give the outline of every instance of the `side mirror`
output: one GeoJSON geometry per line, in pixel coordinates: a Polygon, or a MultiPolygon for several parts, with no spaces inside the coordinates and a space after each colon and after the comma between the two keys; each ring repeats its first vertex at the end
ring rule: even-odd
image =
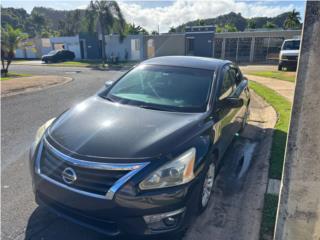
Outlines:
{"type": "Polygon", "coordinates": [[[105,83],[105,87],[108,88],[115,82],[111,80],[112,81],[106,81],[105,83]]]}
{"type": "Polygon", "coordinates": [[[236,98],[232,97],[228,97],[220,101],[221,106],[227,108],[237,108],[242,107],[244,103],[243,99],[236,98]]]}

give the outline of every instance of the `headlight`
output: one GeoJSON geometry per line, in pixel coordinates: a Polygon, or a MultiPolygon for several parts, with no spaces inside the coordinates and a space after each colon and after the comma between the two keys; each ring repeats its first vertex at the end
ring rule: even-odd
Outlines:
{"type": "Polygon", "coordinates": [[[43,135],[45,131],[52,123],[55,119],[56,118],[53,118],[49,120],[38,129],[36,134],[34,142],[34,146],[37,146],[43,135]]]}
{"type": "Polygon", "coordinates": [[[180,185],[186,183],[190,181],[194,178],[194,166],[196,154],[196,148],[191,148],[176,158],[172,161],[162,166],[150,175],[143,181],[139,185],[141,190],[169,187],[180,185]]]}

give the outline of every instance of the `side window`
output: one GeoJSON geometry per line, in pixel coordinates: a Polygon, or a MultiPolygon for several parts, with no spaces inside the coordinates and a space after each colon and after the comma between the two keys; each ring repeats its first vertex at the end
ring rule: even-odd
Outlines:
{"type": "Polygon", "coordinates": [[[227,69],[224,73],[223,80],[220,93],[220,97],[219,98],[220,100],[229,96],[233,91],[235,87],[236,79],[236,73],[235,69],[231,68],[227,68],[227,69]]]}

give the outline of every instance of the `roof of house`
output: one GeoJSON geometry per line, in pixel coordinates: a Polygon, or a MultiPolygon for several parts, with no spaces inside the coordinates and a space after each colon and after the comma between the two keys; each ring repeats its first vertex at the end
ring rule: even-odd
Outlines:
{"type": "Polygon", "coordinates": [[[212,58],[201,57],[191,56],[164,56],[162,57],[157,57],[146,60],[141,63],[143,64],[164,65],[169,66],[173,66],[186,67],[204,69],[211,70],[215,70],[224,65],[227,63],[230,63],[230,61],[212,58]]]}

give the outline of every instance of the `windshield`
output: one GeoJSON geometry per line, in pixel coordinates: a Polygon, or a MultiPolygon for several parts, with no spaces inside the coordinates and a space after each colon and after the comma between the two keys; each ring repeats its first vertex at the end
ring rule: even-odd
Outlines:
{"type": "Polygon", "coordinates": [[[300,42],[300,40],[294,40],[290,41],[285,41],[283,47],[282,51],[283,50],[299,50],[300,42]]]}
{"type": "Polygon", "coordinates": [[[135,105],[140,107],[149,108],[167,111],[200,112],[205,111],[209,96],[213,75],[213,71],[199,69],[179,67],[152,65],[142,65],[132,70],[121,78],[112,88],[102,93],[102,96],[110,100],[126,104],[135,105]]]}

